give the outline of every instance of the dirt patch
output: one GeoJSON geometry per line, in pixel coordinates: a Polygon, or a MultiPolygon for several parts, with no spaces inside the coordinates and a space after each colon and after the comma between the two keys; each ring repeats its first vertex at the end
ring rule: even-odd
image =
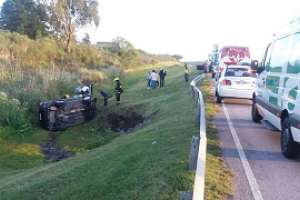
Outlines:
{"type": "Polygon", "coordinates": [[[58,144],[58,140],[59,132],[49,132],[48,139],[48,141],[44,144],[41,145],[41,150],[45,157],[45,160],[51,162],[60,161],[60,160],[68,158],[74,155],[74,153],[69,151],[63,150],[65,149],[58,144]]]}
{"type": "Polygon", "coordinates": [[[144,117],[136,111],[132,109],[125,109],[127,110],[120,112],[122,113],[112,112],[107,115],[107,121],[109,126],[112,131],[119,132],[127,132],[136,127],[143,124],[144,120],[144,117]]]}

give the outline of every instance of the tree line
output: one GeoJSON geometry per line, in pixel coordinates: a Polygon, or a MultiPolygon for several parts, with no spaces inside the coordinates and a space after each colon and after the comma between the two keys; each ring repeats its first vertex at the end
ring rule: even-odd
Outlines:
{"type": "Polygon", "coordinates": [[[0,15],[0,27],[1,29],[26,35],[32,39],[37,39],[46,36],[52,37],[60,42],[66,52],[70,53],[72,44],[75,39],[75,34],[79,29],[84,27],[87,25],[95,25],[96,27],[99,25],[98,4],[97,0],[6,0],[3,4],[0,15]]]}

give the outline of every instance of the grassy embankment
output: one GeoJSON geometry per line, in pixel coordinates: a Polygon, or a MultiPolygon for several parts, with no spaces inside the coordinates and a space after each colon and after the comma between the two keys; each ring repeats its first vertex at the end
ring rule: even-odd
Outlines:
{"type": "MultiPolygon", "coordinates": [[[[48,132],[40,128],[38,123],[38,107],[40,101],[60,98],[66,94],[73,96],[74,88],[80,84],[94,83],[95,87],[95,91],[99,92],[99,89],[104,89],[110,93],[112,90],[112,79],[117,76],[122,76],[126,69],[139,69],[151,66],[149,65],[162,66],[170,65],[177,60],[169,56],[165,55],[154,55],[135,49],[129,51],[111,52],[108,50],[101,49],[94,45],[89,45],[81,43],[73,43],[71,54],[66,53],[58,42],[50,38],[40,38],[36,40],[32,40],[25,36],[17,33],[4,32],[0,31],[0,38],[0,119],[0,177],[16,173],[40,165],[44,165],[44,158],[40,151],[40,145],[46,142],[48,138],[48,132]]],[[[103,121],[104,113],[101,111],[96,120],[86,124],[69,129],[59,136],[59,143],[67,149],[77,153],[81,153],[105,144],[109,142],[118,135],[108,130],[103,123],[97,123],[103,121]]],[[[98,94],[95,95],[99,100],[99,106],[101,103],[98,94]]]]}
{"type": "MultiPolygon", "coordinates": [[[[122,98],[122,105],[118,108],[112,108],[117,111],[124,107],[136,107],[146,116],[150,116],[141,129],[137,129],[128,134],[116,138],[108,143],[88,152],[83,153],[72,158],[55,163],[40,166],[10,175],[0,178],[0,193],[1,199],[130,199],[178,199],[179,191],[191,190],[194,178],[193,174],[187,170],[188,157],[191,139],[192,135],[198,134],[198,127],[196,121],[196,104],[191,102],[189,86],[183,82],[182,69],[177,67],[168,69],[167,87],[159,90],[145,90],[144,72],[133,73],[128,75],[124,84],[125,93],[122,98]]],[[[229,190],[225,183],[229,182],[228,173],[220,159],[220,151],[217,144],[215,134],[210,127],[208,131],[209,142],[208,146],[209,150],[208,158],[206,192],[207,199],[221,199],[229,190]]],[[[93,125],[101,123],[101,117],[90,123],[67,130],[79,137],[90,132],[100,137],[99,129],[94,129],[93,125]]],[[[214,108],[211,103],[207,103],[207,113],[211,113],[214,108]]],[[[60,137],[67,137],[68,134],[64,134],[60,137]]],[[[69,140],[61,139],[62,143],[69,140]]],[[[112,99],[111,106],[115,103],[112,99]]],[[[79,138],[78,144],[82,143],[79,138]]]]}
{"type": "MultiPolygon", "coordinates": [[[[139,107],[143,112],[144,116],[151,116],[141,129],[137,129],[128,134],[116,138],[109,143],[98,148],[63,161],[34,168],[12,175],[0,179],[0,193],[1,199],[32,199],[36,198],[45,199],[177,199],[180,191],[190,190],[193,182],[193,173],[187,171],[188,156],[191,137],[199,131],[195,120],[196,112],[195,105],[191,101],[189,86],[183,82],[182,68],[169,68],[167,80],[167,87],[159,90],[145,90],[145,72],[129,74],[124,83],[125,94],[122,98],[122,106],[131,107],[139,107]]],[[[114,105],[114,101],[109,102],[114,105]]]]}

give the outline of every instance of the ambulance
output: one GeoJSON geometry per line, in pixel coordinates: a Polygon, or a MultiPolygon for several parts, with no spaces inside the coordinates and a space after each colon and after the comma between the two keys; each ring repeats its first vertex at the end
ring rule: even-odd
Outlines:
{"type": "Polygon", "coordinates": [[[260,65],[257,69],[258,76],[255,91],[253,95],[252,112],[252,120],[255,122],[259,122],[263,120],[277,129],[281,132],[281,150],[283,155],[288,158],[296,157],[298,150],[297,145],[300,141],[300,70],[300,18],[297,19],[292,20],[286,27],[282,29],[281,33],[275,35],[274,39],[266,48],[264,56],[260,65]]]}
{"type": "Polygon", "coordinates": [[[250,66],[251,61],[250,56],[250,52],[248,47],[238,46],[224,46],[220,49],[219,53],[218,64],[215,69],[213,73],[213,75],[217,81],[220,76],[221,72],[229,65],[249,64],[250,66]]]}

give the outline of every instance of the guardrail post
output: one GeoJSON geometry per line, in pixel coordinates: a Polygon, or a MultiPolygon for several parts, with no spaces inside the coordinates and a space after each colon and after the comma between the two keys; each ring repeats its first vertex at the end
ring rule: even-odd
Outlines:
{"type": "Polygon", "coordinates": [[[190,157],[189,166],[189,170],[195,171],[197,167],[198,153],[200,138],[196,136],[194,136],[192,137],[191,148],[190,157]]]}
{"type": "Polygon", "coordinates": [[[178,199],[183,200],[192,200],[193,193],[191,192],[180,192],[180,198],[178,199]]]}

